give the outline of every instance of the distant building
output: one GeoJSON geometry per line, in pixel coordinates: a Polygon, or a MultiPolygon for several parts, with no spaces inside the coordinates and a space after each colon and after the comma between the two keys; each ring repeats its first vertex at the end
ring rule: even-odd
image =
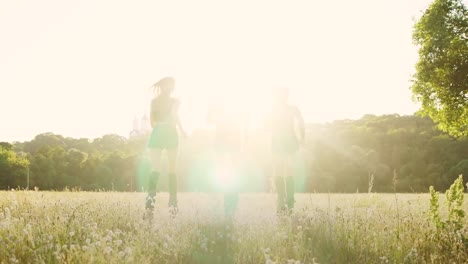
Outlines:
{"type": "Polygon", "coordinates": [[[134,118],[133,123],[133,127],[129,134],[129,138],[133,138],[149,134],[151,130],[150,122],[148,117],[146,114],[141,117],[142,118],[136,117],[134,118]]]}

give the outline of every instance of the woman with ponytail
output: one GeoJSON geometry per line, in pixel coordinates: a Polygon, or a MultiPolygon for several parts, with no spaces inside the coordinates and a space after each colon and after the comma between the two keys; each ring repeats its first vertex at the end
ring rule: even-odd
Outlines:
{"type": "Polygon", "coordinates": [[[166,150],[169,163],[169,207],[172,214],[176,214],[178,210],[177,203],[177,187],[176,164],[178,151],[179,133],[186,135],[181,124],[178,113],[179,101],[171,96],[175,86],[175,80],[171,77],[165,77],[157,82],[151,87],[154,89],[155,95],[151,102],[150,109],[150,121],[152,130],[148,144],[149,152],[151,160],[151,172],[149,176],[148,189],[148,194],[146,198],[146,208],[151,216],[154,209],[154,205],[157,185],[160,176],[161,160],[162,150],[166,150]]]}

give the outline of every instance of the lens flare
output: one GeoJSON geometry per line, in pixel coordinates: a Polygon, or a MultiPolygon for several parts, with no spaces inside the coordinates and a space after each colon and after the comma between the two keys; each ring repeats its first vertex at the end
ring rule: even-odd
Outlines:
{"type": "Polygon", "coordinates": [[[215,187],[221,191],[230,191],[238,189],[239,181],[236,168],[232,165],[232,163],[228,161],[224,161],[217,164],[214,177],[214,183],[215,187]]]}

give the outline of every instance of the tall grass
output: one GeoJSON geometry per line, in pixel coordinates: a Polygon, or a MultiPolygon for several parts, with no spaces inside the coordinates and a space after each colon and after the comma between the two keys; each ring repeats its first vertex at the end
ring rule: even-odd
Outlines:
{"type": "MultiPolygon", "coordinates": [[[[9,191],[0,193],[0,263],[466,263],[468,259],[466,219],[461,219],[460,229],[448,229],[436,238],[437,228],[430,213],[431,194],[298,194],[295,212],[290,216],[276,216],[275,196],[271,194],[242,194],[236,216],[232,221],[224,220],[222,194],[180,194],[180,213],[173,219],[166,208],[168,196],[163,194],[157,196],[157,207],[152,222],[143,220],[144,206],[144,193],[111,193],[9,191]]],[[[445,197],[432,193],[442,200],[437,210],[439,219],[449,219],[449,208],[445,197]]],[[[451,209],[468,209],[465,201],[462,205],[455,202],[451,209]]]]}

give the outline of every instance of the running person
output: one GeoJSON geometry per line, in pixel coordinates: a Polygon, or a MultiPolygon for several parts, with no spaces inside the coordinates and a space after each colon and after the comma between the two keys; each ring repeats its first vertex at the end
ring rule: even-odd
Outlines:
{"type": "Polygon", "coordinates": [[[279,88],[274,93],[274,100],[272,110],[268,119],[267,118],[268,125],[271,131],[271,147],[273,155],[273,170],[276,190],[277,192],[277,213],[283,213],[292,210],[295,202],[294,197],[294,179],[292,170],[294,157],[304,140],[305,129],[303,117],[297,107],[287,103],[289,94],[288,88],[279,88]]]}
{"type": "Polygon", "coordinates": [[[153,85],[156,96],[152,99],[150,107],[150,121],[152,129],[148,145],[151,162],[151,172],[148,183],[148,193],[146,199],[146,208],[152,216],[155,200],[157,184],[160,176],[161,160],[162,151],[166,150],[169,163],[169,205],[171,213],[174,214],[178,212],[177,201],[177,187],[176,164],[179,140],[178,129],[181,134],[186,135],[181,125],[178,113],[179,101],[171,96],[175,86],[175,80],[171,77],[165,77],[153,85]]]}
{"type": "Polygon", "coordinates": [[[237,207],[239,196],[239,189],[240,165],[241,155],[245,141],[246,133],[246,127],[244,118],[231,112],[225,107],[213,107],[208,114],[208,122],[215,125],[215,130],[214,147],[216,155],[216,168],[215,175],[218,187],[224,192],[224,211],[227,218],[232,218],[237,207]]]}

